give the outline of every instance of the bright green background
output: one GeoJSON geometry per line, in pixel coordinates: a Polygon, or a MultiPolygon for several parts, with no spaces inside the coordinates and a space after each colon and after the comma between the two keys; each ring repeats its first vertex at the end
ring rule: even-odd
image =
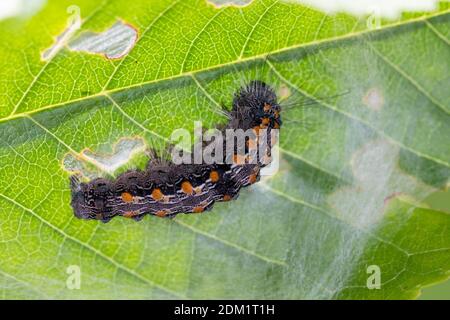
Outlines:
{"type": "MultiPolygon", "coordinates": [[[[216,8],[201,0],[114,1],[51,1],[32,18],[11,19],[0,22],[0,290],[3,298],[80,298],[160,299],[165,298],[399,299],[417,297],[422,287],[448,279],[450,268],[450,221],[448,206],[429,207],[424,198],[447,187],[450,169],[450,93],[448,89],[450,17],[448,2],[432,13],[406,13],[397,21],[382,21],[382,30],[369,30],[365,19],[341,14],[330,16],[300,5],[271,0],[259,0],[244,8],[216,8]],[[202,120],[205,127],[213,127],[226,120],[215,111],[222,104],[229,106],[234,92],[251,78],[266,81],[279,92],[289,92],[285,103],[297,103],[297,107],[284,110],[280,145],[282,161],[279,173],[243,191],[237,201],[218,205],[206,215],[181,215],[172,221],[147,217],[141,223],[119,218],[107,223],[74,219],[70,205],[69,174],[61,164],[69,156],[75,157],[87,147],[98,155],[108,155],[121,138],[140,137],[150,146],[160,148],[175,128],[193,129],[193,120],[202,120]],[[81,7],[82,31],[102,32],[121,18],[139,31],[139,39],[132,51],[121,60],[110,61],[101,56],[62,49],[50,62],[40,61],[40,55],[67,26],[66,8],[74,2],[81,7]],[[66,289],[66,267],[77,264],[82,270],[82,290],[66,289]],[[383,273],[381,290],[367,290],[367,266],[379,265],[383,273]],[[367,93],[379,95],[380,106],[367,103],[367,93]],[[312,100],[317,104],[304,108],[298,107],[299,102],[312,100]]],[[[80,162],[93,175],[107,175],[90,163],[80,162]]]]}
{"type": "MultiPolygon", "coordinates": [[[[446,282],[423,289],[420,299],[441,299],[450,300],[450,281],[446,281],[446,282]]],[[[450,191],[444,192],[438,192],[432,195],[427,199],[427,203],[434,208],[439,208],[444,209],[450,207],[450,191]]]]}

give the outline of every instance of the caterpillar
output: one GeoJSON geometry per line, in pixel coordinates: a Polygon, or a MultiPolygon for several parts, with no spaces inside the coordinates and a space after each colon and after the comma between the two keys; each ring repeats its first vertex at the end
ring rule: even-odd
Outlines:
{"type": "Polygon", "coordinates": [[[270,86],[261,81],[252,81],[235,92],[231,111],[227,112],[229,121],[220,131],[240,129],[253,134],[246,137],[244,147],[231,146],[228,140],[223,147],[224,155],[222,161],[209,164],[181,164],[165,163],[157,158],[149,161],[145,170],[131,170],[123,173],[114,180],[105,178],[97,178],[86,183],[81,181],[78,175],[71,175],[70,180],[71,194],[72,198],[71,203],[75,217],[82,219],[92,219],[107,222],[116,216],[120,216],[138,221],[148,214],[160,217],[172,217],[180,213],[199,213],[211,209],[215,202],[234,200],[238,197],[240,189],[259,181],[261,169],[271,162],[271,149],[275,139],[272,133],[280,128],[282,123],[280,115],[281,109],[274,91],[270,86]],[[232,150],[231,154],[224,151],[232,150]]]}

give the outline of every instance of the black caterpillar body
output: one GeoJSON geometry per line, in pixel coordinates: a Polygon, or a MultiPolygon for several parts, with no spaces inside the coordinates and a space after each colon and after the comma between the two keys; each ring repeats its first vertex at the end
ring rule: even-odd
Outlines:
{"type": "Polygon", "coordinates": [[[180,213],[199,213],[210,209],[216,201],[228,201],[236,198],[241,188],[254,183],[260,179],[260,169],[270,162],[272,139],[271,130],[280,128],[281,124],[280,112],[281,108],[277,101],[277,97],[272,88],[260,81],[252,81],[235,94],[229,122],[224,129],[253,129],[257,141],[260,129],[266,129],[266,137],[265,160],[260,158],[255,162],[250,163],[244,160],[248,158],[249,147],[242,152],[236,150],[233,161],[214,164],[165,164],[160,161],[150,161],[145,171],[133,170],[124,173],[114,180],[98,178],[86,183],[80,182],[79,176],[71,176],[72,204],[75,216],[82,219],[94,219],[107,222],[116,216],[121,216],[134,219],[139,221],[147,214],[163,217],[170,217],[180,213]]]}

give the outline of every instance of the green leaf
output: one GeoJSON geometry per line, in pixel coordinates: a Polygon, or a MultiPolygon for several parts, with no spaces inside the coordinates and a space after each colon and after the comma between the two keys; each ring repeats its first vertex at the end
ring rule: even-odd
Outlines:
{"type": "MultiPolygon", "coordinates": [[[[429,208],[421,200],[447,186],[450,174],[450,95],[449,4],[444,2],[436,12],[404,14],[398,21],[383,21],[380,30],[368,29],[366,19],[343,14],[327,15],[302,5],[270,0],[256,0],[246,7],[225,6],[218,8],[202,0],[104,1],[51,1],[31,17],[0,21],[0,287],[3,298],[155,298],[415,298],[422,287],[448,278],[450,270],[450,213],[429,208]],[[107,224],[75,219],[70,206],[69,168],[77,168],[95,175],[110,175],[111,156],[125,140],[125,151],[131,151],[131,140],[155,147],[163,145],[175,128],[193,129],[193,122],[200,119],[207,128],[226,121],[216,112],[221,104],[230,105],[234,91],[251,78],[266,81],[286,98],[285,103],[316,100],[314,106],[285,108],[280,139],[281,165],[278,173],[243,191],[238,201],[216,204],[212,211],[203,215],[180,215],[172,220],[147,217],[139,223],[117,218],[107,224]],[[80,8],[82,24],[73,39],[89,32],[103,33],[120,20],[137,29],[138,39],[129,53],[115,61],[89,52],[73,51],[69,43],[44,62],[41,56],[67,28],[67,7],[75,2],[80,8]],[[70,290],[67,286],[68,266],[81,267],[81,289],[70,290]],[[380,268],[381,289],[368,289],[372,267],[380,268]]],[[[139,146],[137,156],[121,168],[142,164],[144,157],[139,146]]]]}

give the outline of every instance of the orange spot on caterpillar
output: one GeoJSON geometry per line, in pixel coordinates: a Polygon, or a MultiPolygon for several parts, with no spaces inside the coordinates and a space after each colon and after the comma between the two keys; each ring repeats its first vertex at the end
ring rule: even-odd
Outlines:
{"type": "Polygon", "coordinates": [[[133,201],[133,195],[128,192],[123,192],[121,195],[122,200],[127,203],[129,203],[133,201]]]}
{"type": "MultiPolygon", "coordinates": [[[[159,217],[171,217],[181,213],[198,213],[208,211],[216,201],[230,201],[237,197],[241,188],[257,182],[260,178],[260,168],[264,167],[261,160],[264,154],[275,156],[272,152],[274,137],[266,137],[272,133],[277,136],[279,130],[270,130],[277,126],[282,127],[281,117],[275,119],[276,111],[282,113],[272,88],[261,81],[255,80],[236,92],[231,111],[226,112],[230,121],[226,126],[221,126],[216,130],[222,133],[227,129],[242,129],[255,128],[245,136],[244,145],[233,148],[231,154],[221,154],[218,160],[214,144],[206,152],[214,151],[215,164],[203,163],[197,167],[183,165],[175,170],[152,150],[145,171],[132,169],[122,173],[115,179],[92,179],[93,175],[83,177],[83,171],[70,178],[72,199],[71,204],[76,218],[95,219],[97,212],[100,220],[107,222],[116,216],[130,217],[137,221],[149,214],[159,217]],[[142,190],[136,194],[135,188],[142,190]],[[115,200],[111,198],[115,191],[115,200]],[[147,201],[141,199],[144,195],[147,201]],[[234,162],[238,165],[230,165],[234,162]]],[[[207,147],[202,144],[202,149],[207,147]]]]}
{"type": "Polygon", "coordinates": [[[134,211],[127,211],[129,212],[125,212],[123,215],[123,217],[128,218],[132,218],[134,216],[138,215],[138,213],[134,211]]]}
{"type": "Polygon", "coordinates": [[[213,170],[214,171],[211,171],[209,176],[212,182],[215,183],[218,181],[219,181],[219,173],[217,171],[213,170]]]}
{"type": "Polygon", "coordinates": [[[168,212],[167,210],[161,210],[159,211],[158,211],[154,214],[158,217],[162,217],[161,218],[166,216],[168,212]]]}
{"type": "Polygon", "coordinates": [[[268,125],[270,121],[270,119],[266,117],[261,119],[261,123],[264,125],[268,125]]]}
{"type": "Polygon", "coordinates": [[[200,206],[195,207],[193,209],[193,213],[200,213],[204,211],[204,207],[200,206]]]}
{"type": "Polygon", "coordinates": [[[190,182],[186,181],[184,181],[183,183],[182,181],[181,188],[184,193],[191,195],[192,193],[193,195],[193,188],[190,182]]]}
{"type": "Polygon", "coordinates": [[[164,196],[160,189],[157,188],[152,191],[151,195],[154,200],[159,201],[163,199],[164,197],[164,196]]]}

